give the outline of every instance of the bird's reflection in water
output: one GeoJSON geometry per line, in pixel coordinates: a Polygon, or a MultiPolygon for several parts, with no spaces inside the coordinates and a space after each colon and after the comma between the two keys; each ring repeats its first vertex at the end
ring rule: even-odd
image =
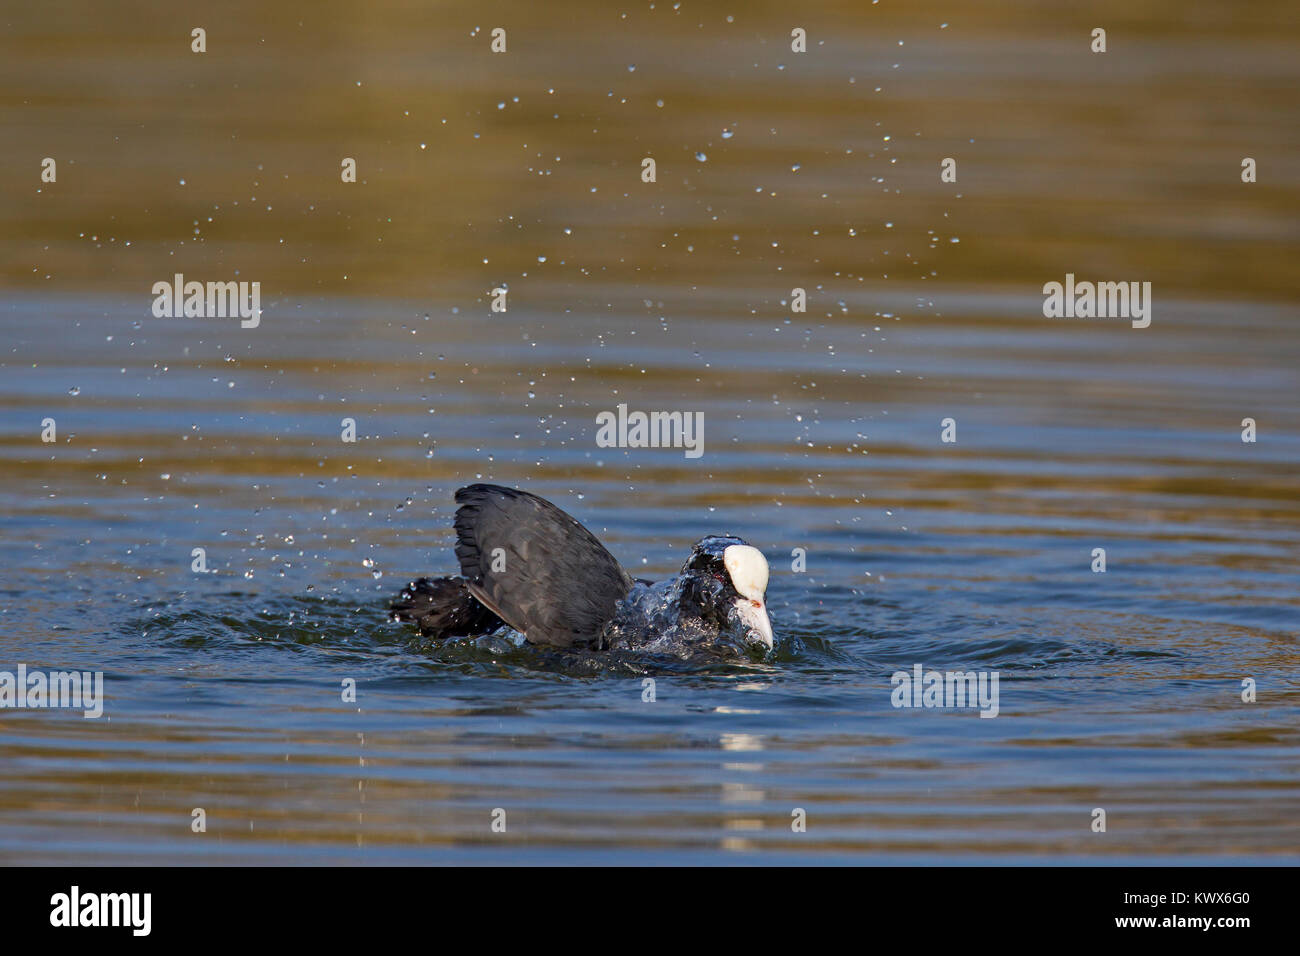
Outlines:
{"type": "MultiPolygon", "coordinates": [[[[720,840],[721,849],[732,851],[747,851],[757,849],[757,843],[737,833],[760,831],[764,828],[764,819],[750,812],[739,816],[728,810],[724,810],[723,828],[729,833],[720,840]]],[[[766,797],[766,792],[743,780],[727,780],[722,783],[721,794],[723,805],[743,805],[747,807],[762,804],[766,797]]],[[[745,733],[725,733],[720,736],[719,744],[724,751],[753,753],[764,750],[762,736],[745,733]]],[[[761,761],[725,761],[721,766],[726,773],[760,773],[765,765],[761,761]]],[[[726,708],[717,708],[721,713],[726,708]]]]}

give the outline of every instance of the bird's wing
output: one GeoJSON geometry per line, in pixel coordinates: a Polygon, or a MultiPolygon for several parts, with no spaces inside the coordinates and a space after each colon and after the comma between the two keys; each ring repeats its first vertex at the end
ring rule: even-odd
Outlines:
{"type": "Polygon", "coordinates": [[[474,484],[456,491],[456,554],[472,595],[531,642],[565,647],[593,643],[614,614],[616,605],[632,588],[632,579],[598,540],[574,518],[544,499],[525,492],[494,485],[474,484]]]}

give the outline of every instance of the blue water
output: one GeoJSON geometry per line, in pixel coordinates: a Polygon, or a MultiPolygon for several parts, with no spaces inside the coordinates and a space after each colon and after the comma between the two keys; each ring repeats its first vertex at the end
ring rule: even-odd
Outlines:
{"type": "Polygon", "coordinates": [[[318,302],[269,316],[255,341],[192,319],[142,324],[132,305],[26,297],[5,304],[3,528],[8,557],[0,608],[0,668],[103,670],[108,700],[99,721],[60,711],[4,711],[0,725],[0,853],[6,860],[220,862],[681,862],[1296,861],[1300,791],[1296,460],[1293,359],[1257,311],[1258,335],[1225,324],[1204,306],[1186,312],[1205,344],[1163,357],[1158,374],[1136,374],[1156,341],[1121,329],[1037,328],[1005,305],[972,296],[906,316],[879,358],[855,365],[824,346],[854,337],[849,320],[764,339],[724,319],[689,324],[690,347],[652,353],[610,319],[556,321],[527,371],[517,369],[510,333],[537,317],[486,321],[389,305],[318,302]],[[410,577],[452,570],[452,491],[476,479],[527,487],[577,515],[639,577],[671,575],[700,534],[735,532],[765,550],[773,569],[768,601],[781,646],[769,660],[702,667],[644,666],[487,640],[435,644],[386,619],[386,602],[410,577]],[[677,391],[636,390],[635,407],[678,407],[705,412],[705,455],[595,447],[595,413],[637,388],[605,371],[650,366],[677,391]],[[890,674],[923,668],[999,672],[999,714],[892,707],[890,674]],[[1112,376],[1133,386],[1133,402],[1093,379],[1087,349],[1106,353],[1112,376]],[[1245,445],[1234,420],[1249,405],[1267,437],[1245,445]],[[1213,374],[1228,359],[1260,368],[1244,382],[1213,374]],[[940,442],[939,420],[957,417],[958,442],[940,442]],[[36,439],[45,415],[57,419],[59,442],[36,439]],[[355,416],[359,442],[340,442],[341,417],[355,416]],[[194,547],[205,548],[210,574],[191,572],[194,547]],[[1258,702],[1240,701],[1242,677],[1258,682],[1258,702]],[[1094,546],[1107,548],[1106,573],[1090,571],[1094,546]],[[891,362],[908,371],[891,401],[891,362]],[[207,833],[189,830],[197,807],[207,811],[207,833]],[[1096,807],[1108,811],[1106,833],[1090,830],[1096,807]],[[346,678],[357,682],[357,703],[340,699],[346,678]],[[806,571],[791,571],[793,549],[805,550],[806,571]],[[505,833],[490,829],[495,808],[506,811],[505,833]],[[790,828],[796,807],[806,812],[806,832],[790,828]]]}

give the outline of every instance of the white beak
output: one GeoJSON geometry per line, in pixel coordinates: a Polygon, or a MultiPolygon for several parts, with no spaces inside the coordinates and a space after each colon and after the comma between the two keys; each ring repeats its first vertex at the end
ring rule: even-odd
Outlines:
{"type": "Polygon", "coordinates": [[[774,637],[767,611],[763,602],[743,598],[739,598],[734,603],[739,620],[747,629],[747,636],[753,643],[760,644],[769,650],[773,647],[774,637]]]}

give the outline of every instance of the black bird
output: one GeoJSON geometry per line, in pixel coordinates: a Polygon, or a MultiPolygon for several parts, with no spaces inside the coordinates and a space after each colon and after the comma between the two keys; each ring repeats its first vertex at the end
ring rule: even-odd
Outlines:
{"type": "Polygon", "coordinates": [[[416,622],[422,633],[436,638],[482,635],[508,625],[532,644],[598,650],[627,649],[687,655],[697,650],[722,649],[771,651],[774,638],[764,601],[770,568],[761,552],[735,536],[708,536],[697,541],[678,576],[657,584],[632,578],[591,532],[555,505],[533,494],[496,485],[474,484],[456,491],[455,548],[462,575],[412,581],[390,605],[395,620],[416,622]]]}

